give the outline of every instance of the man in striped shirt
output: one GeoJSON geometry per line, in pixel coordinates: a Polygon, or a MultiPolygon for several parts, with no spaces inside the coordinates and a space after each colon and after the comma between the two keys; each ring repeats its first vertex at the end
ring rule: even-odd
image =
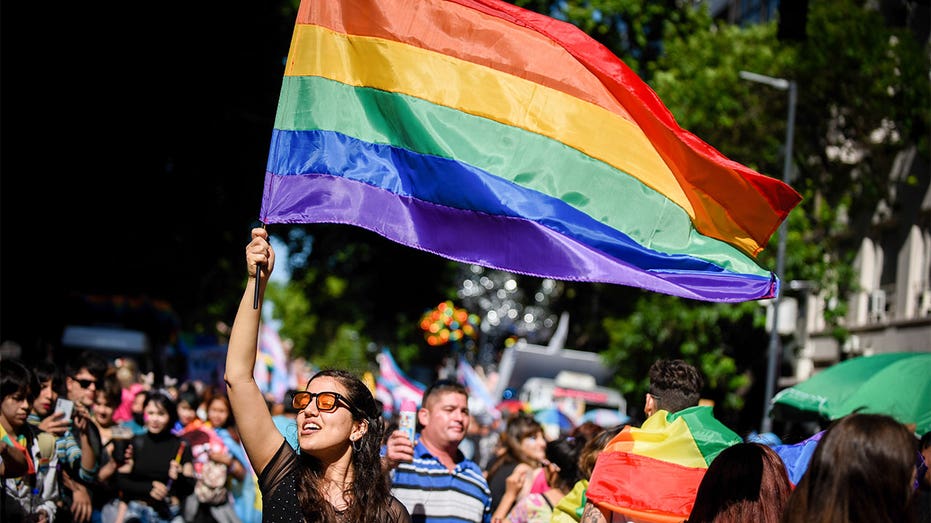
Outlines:
{"type": "Polygon", "coordinates": [[[491,518],[491,493],[480,468],[477,464],[465,458],[458,448],[468,431],[470,421],[467,392],[464,386],[452,380],[439,380],[429,387],[424,394],[421,407],[417,413],[417,419],[421,429],[416,444],[408,439],[403,431],[395,431],[389,438],[386,446],[385,463],[391,469],[392,493],[408,510],[415,523],[489,523],[491,518]]]}

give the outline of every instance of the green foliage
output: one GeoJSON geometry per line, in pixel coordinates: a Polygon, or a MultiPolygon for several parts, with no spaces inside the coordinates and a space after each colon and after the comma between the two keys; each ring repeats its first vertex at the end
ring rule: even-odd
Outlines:
{"type": "Polygon", "coordinates": [[[274,232],[287,238],[289,258],[286,262],[292,275],[285,291],[268,292],[267,296],[275,305],[275,317],[282,319],[281,335],[294,341],[293,355],[305,357],[316,365],[343,360],[349,365],[361,365],[362,358],[373,362],[375,353],[367,348],[389,346],[401,364],[408,364],[416,360],[419,333],[417,326],[421,314],[448,294],[449,261],[394,243],[362,229],[343,225],[314,224],[305,226],[288,226],[274,232]],[[349,351],[341,356],[336,349],[349,351]]]}
{"type": "Polygon", "coordinates": [[[755,354],[747,349],[763,341],[759,327],[765,319],[763,309],[757,303],[727,304],[707,304],[659,294],[643,293],[636,301],[633,312],[623,318],[609,317],[604,319],[603,326],[609,337],[609,344],[602,354],[607,364],[616,369],[615,384],[631,403],[641,401],[648,388],[647,370],[656,359],[682,359],[698,367],[705,377],[708,396],[725,409],[737,411],[743,407],[745,390],[751,381],[747,369],[752,366],[755,354]]]}
{"type": "MultiPolygon", "coordinates": [[[[926,46],[901,29],[888,26],[878,13],[853,0],[830,0],[809,3],[808,38],[802,43],[779,42],[774,23],[737,27],[713,21],[705,9],[673,0],[516,0],[517,4],[575,24],[618,55],[654,88],[681,126],[733,159],[770,176],[781,177],[788,106],[786,92],[738,78],[741,70],[795,80],[798,86],[792,184],[805,199],[789,216],[784,281],[807,280],[828,297],[827,322],[838,341],[847,336],[841,320],[848,309],[842,298],[857,285],[851,262],[865,227],[856,218],[870,212],[888,189],[888,173],[896,152],[913,143],[927,156],[931,101],[927,76],[931,66],[926,46]],[[859,156],[854,163],[838,152],[854,150],[859,156]]],[[[423,359],[426,348],[416,324],[422,312],[443,300],[455,298],[451,264],[435,256],[399,246],[370,233],[345,226],[289,227],[289,243],[294,260],[292,289],[269,292],[284,323],[282,334],[295,340],[295,353],[319,361],[343,361],[349,365],[361,365],[371,346],[389,346],[403,367],[423,359]]],[[[682,358],[700,367],[708,383],[707,392],[726,415],[735,415],[747,401],[755,376],[762,376],[767,340],[761,304],[707,304],[617,286],[568,283],[559,305],[572,314],[570,345],[599,352],[617,372],[617,385],[634,406],[646,390],[646,371],[656,358],[682,358]]],[[[774,267],[776,235],[758,260],[763,267],[774,267]]]]}
{"type": "MultiPolygon", "coordinates": [[[[889,172],[896,153],[911,143],[927,154],[931,101],[927,76],[930,69],[928,49],[909,32],[887,26],[879,13],[851,0],[834,0],[810,3],[808,38],[802,45],[778,41],[775,22],[742,28],[713,22],[702,9],[684,11],[664,2],[617,1],[559,2],[557,11],[570,21],[588,15],[592,20],[577,24],[637,68],[663,100],[680,125],[735,160],[774,177],[782,177],[788,93],[738,78],[741,70],[797,81],[798,97],[793,159],[796,169],[791,182],[805,199],[789,216],[784,281],[807,280],[823,293],[829,305],[824,317],[833,336],[842,343],[847,334],[842,322],[848,308],[844,298],[857,287],[852,262],[866,226],[848,219],[868,215],[889,189],[889,172]],[[661,38],[664,52],[657,56],[642,51],[657,34],[655,19],[663,19],[661,38]],[[604,31],[635,29],[639,35],[605,36],[604,31]],[[854,163],[837,153],[844,147],[861,155],[854,163]]],[[[760,309],[707,304],[645,295],[615,310],[602,322],[609,341],[604,355],[608,364],[618,369],[618,386],[633,399],[641,398],[646,385],[645,372],[655,358],[680,357],[700,366],[725,409],[738,409],[750,383],[751,370],[759,368],[767,350],[760,309]],[[729,331],[738,324],[751,344],[727,342],[722,329],[729,331]],[[734,311],[727,318],[719,314],[722,307],[734,311]]],[[[585,295],[585,303],[602,304],[617,291],[600,287],[593,298],[575,285],[565,293],[569,299],[585,295]]],[[[762,266],[774,268],[777,234],[759,259],[762,266]]]]}
{"type": "MultiPolygon", "coordinates": [[[[272,317],[282,322],[279,334],[282,338],[291,340],[295,347],[306,347],[310,345],[310,341],[316,333],[319,317],[312,312],[310,301],[297,285],[284,285],[274,282],[270,282],[266,290],[265,297],[266,301],[272,305],[272,317]]],[[[304,355],[300,351],[296,355],[304,355]]]]}
{"type": "Polygon", "coordinates": [[[332,367],[349,370],[359,375],[366,371],[371,370],[374,353],[369,351],[372,342],[361,333],[365,324],[361,321],[353,323],[345,323],[339,325],[333,338],[328,342],[322,355],[316,356],[314,360],[315,364],[322,368],[332,367]]]}

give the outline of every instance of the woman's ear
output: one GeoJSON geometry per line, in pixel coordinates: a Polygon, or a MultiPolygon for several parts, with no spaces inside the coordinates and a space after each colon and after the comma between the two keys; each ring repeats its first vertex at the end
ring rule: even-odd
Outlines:
{"type": "Polygon", "coordinates": [[[356,425],[351,435],[350,436],[350,440],[353,442],[360,440],[367,433],[368,429],[368,420],[360,420],[356,425]]]}

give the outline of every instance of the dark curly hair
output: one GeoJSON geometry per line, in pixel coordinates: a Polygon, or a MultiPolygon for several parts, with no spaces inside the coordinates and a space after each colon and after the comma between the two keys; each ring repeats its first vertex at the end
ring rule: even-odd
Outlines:
{"type": "MultiPolygon", "coordinates": [[[[351,522],[387,521],[393,513],[389,510],[392,498],[388,479],[381,466],[380,450],[385,428],[384,418],[371,392],[361,380],[349,372],[336,369],[326,369],[315,374],[307,384],[320,377],[329,377],[335,379],[346,389],[348,398],[356,409],[349,409],[355,421],[365,421],[369,427],[363,437],[353,444],[352,465],[354,474],[351,487],[343,494],[349,505],[345,512],[339,516],[340,521],[351,522]]],[[[300,477],[297,496],[303,511],[304,520],[310,522],[337,521],[337,514],[331,504],[326,501],[323,495],[324,490],[323,465],[316,457],[300,453],[300,477]]]]}
{"type": "Polygon", "coordinates": [[[676,359],[672,360],[657,360],[651,367],[649,371],[650,390],[649,394],[653,397],[658,409],[674,413],[697,405],[700,398],[700,392],[704,385],[703,379],[696,368],[682,360],[676,359]]]}

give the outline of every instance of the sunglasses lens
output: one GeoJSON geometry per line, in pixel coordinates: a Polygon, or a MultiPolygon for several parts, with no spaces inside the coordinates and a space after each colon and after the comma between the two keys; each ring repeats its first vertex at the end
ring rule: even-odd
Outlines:
{"type": "Polygon", "coordinates": [[[306,392],[295,392],[292,398],[292,406],[297,409],[304,409],[308,404],[310,400],[310,394],[306,392]]]}
{"type": "Polygon", "coordinates": [[[331,411],[336,408],[337,400],[336,396],[334,394],[326,392],[318,394],[316,400],[318,409],[322,411],[331,411]]]}

